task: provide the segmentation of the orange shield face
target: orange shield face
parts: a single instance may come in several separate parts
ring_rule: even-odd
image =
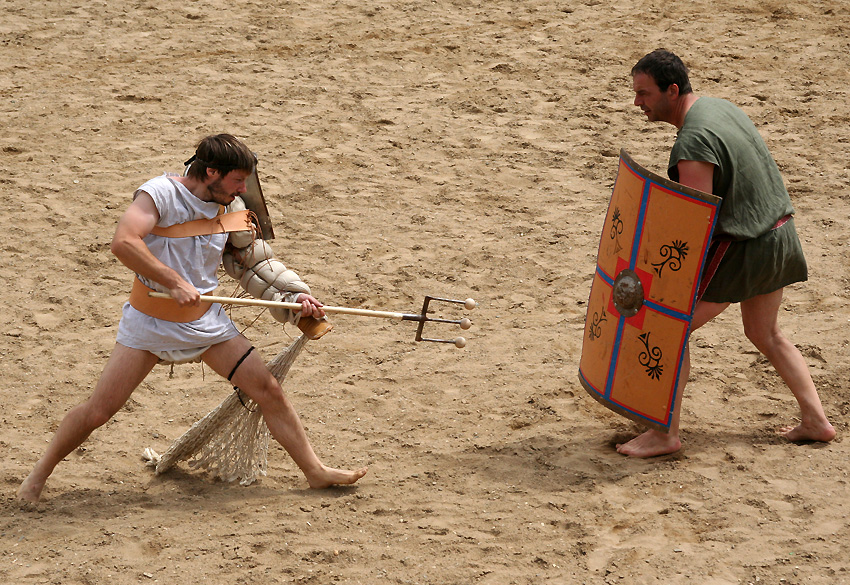
[[[607,407],[631,419],[665,432],[669,430],[674,407],[679,397],[676,391],[700,280],[721,200],[717,197],[688,188],[654,174],[635,163],[625,151],[621,151],[618,173],[605,221],[588,306],[579,372],[580,381],[589,394]]]

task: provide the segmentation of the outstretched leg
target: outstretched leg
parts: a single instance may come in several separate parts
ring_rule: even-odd
[[[323,488],[340,484],[353,484],[366,474],[367,467],[352,471],[330,468],[323,464],[313,450],[297,412],[257,352],[251,352],[238,367],[230,380],[258,404],[271,434],[287,451],[304,474],[311,488]],[[239,358],[251,347],[246,337],[240,336],[212,347],[203,354],[204,361],[215,371],[225,377],[229,374]]]
[[[665,433],[654,429],[650,429],[624,444],[617,445],[617,451],[622,454],[640,458],[646,458],[668,454],[678,451],[681,447],[679,432],[679,422],[683,392],[688,380],[691,366],[690,361],[689,343],[685,348],[680,376],[677,388],[677,398],[671,420],[669,432]],[[691,324],[691,333],[718,315],[728,307],[729,303],[714,303],[699,301],[695,309]]]
[[[741,303],[742,319],[746,336],[771,363],[787,385],[796,399],[801,411],[801,423],[794,427],[785,427],[779,431],[791,441],[831,441],[836,433],[826,416],[805,360],[799,351],[783,334],[778,325],[778,311],[783,295],[783,289],[749,299]]]
[[[117,343],[92,394],[87,401],[71,409],[62,420],[53,439],[44,454],[21,485],[17,493],[19,499],[32,502],[39,500],[46,481],[58,463],[83,443],[94,430],[105,423],[122,407],[134,390],[144,379],[157,362],[158,358],[149,352],[129,348]]]

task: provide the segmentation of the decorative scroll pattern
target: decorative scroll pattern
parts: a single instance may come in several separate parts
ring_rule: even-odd
[[[638,336],[644,346],[645,350],[641,352],[638,359],[641,366],[646,367],[646,372],[650,378],[656,379],[660,379],[663,372],[663,366],[660,362],[662,355],[661,349],[657,346],[650,348],[650,332],[646,332]]]
[[[673,271],[677,271],[681,268],[682,262],[686,257],[689,249],[687,242],[679,240],[674,240],[672,244],[665,244],[658,250],[663,260],[660,262],[652,264],[656,273],[660,276],[664,267],[667,266]]]
[[[620,252],[623,248],[620,243],[619,235],[622,235],[624,223],[621,218],[620,208],[615,208],[612,218],[610,232],[610,237],[615,241],[615,248],[614,253],[616,254]]]
[[[594,312],[590,327],[589,328],[589,338],[593,340],[601,336],[601,324],[607,320],[607,315],[603,306],[601,314]]]

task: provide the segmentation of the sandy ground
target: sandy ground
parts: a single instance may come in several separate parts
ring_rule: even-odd
[[[0,342],[3,368],[1,419],[0,582],[18,584],[233,583],[496,584],[577,583],[850,584],[848,478],[850,235],[850,95],[850,6],[838,0],[551,1],[136,1],[2,0],[0,26],[0,181],[3,187]],[[479,300],[467,347],[414,343],[414,324],[338,316],[334,333],[307,345],[285,385],[321,457],[333,466],[371,467],[359,486],[313,493],[284,451],[271,448],[268,477],[249,487],[223,483],[185,465],[157,478],[141,459],[144,446],[161,451],[229,394],[229,385],[198,365],[156,368],[122,411],[56,470],[39,505],[22,507],[13,496],[68,409],[88,396],[111,349],[131,276],[107,249],[115,224],[137,186],[164,171],[180,171],[200,136],[225,131],[242,136],[260,158],[260,175],[278,236],[271,245],[326,303],[415,313],[425,294]],[[778,376],[742,336],[739,311],[732,309],[692,336],[694,367],[683,405],[683,451],[651,461],[623,459],[611,447],[640,429],[592,400],[577,381],[583,324],[600,231],[622,147],[648,168],[662,173],[675,133],[671,126],[647,123],[633,105],[628,70],[639,57],[660,45],[676,51],[689,63],[696,92],[733,99],[756,121],[785,175],[810,267],[810,282],[788,287],[780,324],[805,355],[839,437],[832,444],[789,445],[775,431],[797,420],[796,404]],[[295,332],[250,308],[233,314],[267,359],[289,343]],[[454,337],[456,330],[435,325],[430,334]],[[224,277],[221,292],[231,295],[236,285]]]

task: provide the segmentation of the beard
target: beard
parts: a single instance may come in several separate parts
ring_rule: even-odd
[[[222,183],[221,178],[217,178],[206,187],[211,196],[213,201],[222,205],[228,205],[233,201],[238,194],[237,192],[229,193],[221,187]]]

